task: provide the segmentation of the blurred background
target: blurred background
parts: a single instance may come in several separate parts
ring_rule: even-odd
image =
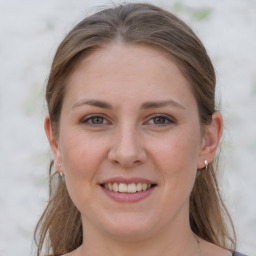
[[[43,128],[44,117],[46,110],[44,99],[44,89],[52,58],[58,45],[66,33],[80,20],[103,6],[109,6],[113,3],[121,3],[121,1],[86,0],[22,0],[0,0],[0,254],[5,256],[18,255],[22,256],[35,255],[35,251],[33,243],[33,231],[37,221],[47,202],[48,190],[47,184],[48,164],[51,157],[47,140]],[[256,97],[256,0],[182,0],[178,1],[172,0],[147,1],[169,10],[177,15],[191,26],[204,43],[216,67],[219,107],[223,114],[225,122],[225,128],[222,145],[222,154],[220,184],[235,224],[238,235],[238,250],[251,256],[256,256]]]

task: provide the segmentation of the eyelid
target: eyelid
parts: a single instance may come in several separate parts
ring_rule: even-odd
[[[162,117],[166,119],[168,122],[169,123],[161,124],[151,124],[153,125],[160,126],[164,126],[169,125],[175,123],[176,123],[175,119],[169,115],[161,113],[157,114],[153,114],[148,117],[146,123],[147,123],[151,120],[158,117]]]
[[[108,125],[106,124],[112,123],[107,119],[109,118],[106,118],[104,114],[98,113],[96,114],[92,114],[88,115],[81,119],[81,123],[89,126],[97,126],[95,127],[101,126]],[[92,118],[98,118],[96,117],[101,118],[107,121],[107,123],[103,122],[102,124],[91,124],[87,121],[94,119]]]
[[[99,113],[94,113],[96,114],[91,114],[87,115],[81,119],[81,123],[86,125],[88,126],[101,127],[105,125],[109,125],[112,124],[108,117],[105,116],[105,114]],[[146,121],[142,124],[145,125],[147,125],[152,119],[160,117],[164,118],[169,122],[162,124],[150,124],[148,125],[156,126],[165,126],[170,125],[176,123],[175,119],[169,115],[168,114],[158,113],[157,114],[153,114],[148,116]],[[88,122],[94,118],[98,118],[96,117],[104,119],[103,120],[103,123],[99,124],[95,124]]]

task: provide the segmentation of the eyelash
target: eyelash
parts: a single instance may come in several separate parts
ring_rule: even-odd
[[[158,114],[150,116],[150,118],[144,123],[142,124],[146,124],[160,126],[166,126],[175,123],[175,122],[172,118],[167,115],[163,114]],[[92,115],[87,117],[81,121],[82,123],[87,125],[90,126],[99,127],[103,125],[106,125],[110,123],[103,115],[98,114],[96,115]],[[155,119],[158,118],[164,119],[164,123],[158,124],[152,123],[154,124],[149,124],[150,121]],[[102,120],[103,121],[102,123],[94,124],[92,123],[93,119],[95,119],[98,118]]]
[[[98,115],[93,115],[89,116],[82,120],[82,123],[88,125],[88,126],[92,126],[99,127],[97,126],[107,125],[105,124],[109,123],[105,117],[103,115],[97,114]],[[93,119],[97,119],[95,118],[99,118],[103,120],[103,123],[97,124],[93,124],[92,121]],[[104,120],[108,122],[106,122],[104,124]]]
[[[165,126],[175,123],[175,122],[170,116],[163,114],[159,114],[151,116],[149,120],[148,119],[147,123],[151,120],[153,120],[157,118],[159,118],[164,119],[165,123],[161,124],[163,123],[159,124],[149,124],[152,125],[156,125],[162,127],[160,126]]]

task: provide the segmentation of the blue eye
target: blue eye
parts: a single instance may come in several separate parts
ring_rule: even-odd
[[[158,115],[153,117],[147,122],[151,125],[155,125],[162,126],[174,123],[173,119],[172,119],[169,117],[165,115]]]
[[[108,124],[108,121],[103,117],[99,115],[93,115],[95,116],[90,116],[82,120],[82,123],[85,124],[89,125],[90,126],[98,126]]]

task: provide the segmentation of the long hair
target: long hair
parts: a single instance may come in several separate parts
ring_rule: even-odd
[[[128,44],[144,44],[161,49],[170,55],[190,84],[192,91],[197,102],[201,126],[210,124],[215,111],[215,89],[216,79],[214,69],[210,59],[202,43],[190,28],[182,21],[172,14],[158,7],[148,4],[125,4],[106,9],[86,18],[76,25],[64,39],[58,48],[52,64],[46,90],[46,99],[51,122],[52,130],[57,137],[59,121],[67,81],[78,63],[91,52],[112,42],[119,41]],[[59,255],[67,253],[83,244],[81,215],[73,203],[67,191],[66,185],[56,173],[52,171],[53,162],[51,162],[49,173],[49,186],[50,192],[48,204],[36,227],[34,236],[37,244],[37,256],[39,256],[44,246],[48,255]],[[198,174],[190,198],[190,223],[192,231],[201,238],[226,249],[235,249],[236,239],[233,223],[221,197],[216,175],[217,165],[215,159],[214,163],[209,164],[208,169]]]

